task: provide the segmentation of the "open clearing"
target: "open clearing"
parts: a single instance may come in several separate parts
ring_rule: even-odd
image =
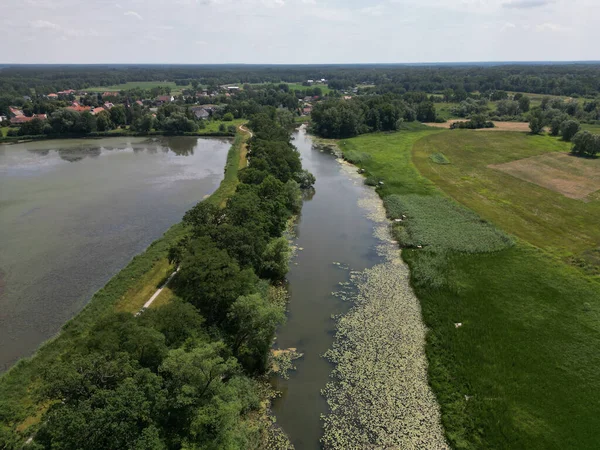
[[[551,153],[519,160],[497,165],[489,165],[490,168],[502,171],[522,180],[524,180],[557,192],[567,197],[577,199],[584,199],[590,194],[600,189],[600,159],[590,160],[561,153]]]
[[[526,122],[506,122],[494,121],[495,128],[486,128],[475,130],[476,131],[511,131],[530,132],[529,124]],[[440,128],[449,129],[452,124],[456,122],[466,121],[470,120],[465,118],[466,119],[456,119],[448,120],[443,123],[425,123],[425,125],[432,127]]]
[[[403,222],[394,224],[400,244],[415,239],[423,248],[405,248],[401,254],[411,269],[411,280],[421,304],[427,329],[427,354],[429,361],[429,381],[439,401],[447,439],[453,447],[464,449],[588,449],[597,448],[597,431],[600,427],[600,373],[595,369],[600,363],[600,284],[597,277],[589,276],[553,255],[589,252],[600,244],[600,197],[588,202],[575,200],[487,167],[551,152],[568,152],[569,144],[548,136],[534,136],[524,133],[479,133],[469,130],[446,131],[431,129],[367,135],[339,142],[344,152],[369,153],[359,164],[370,175],[385,183],[376,190],[384,199],[390,195],[395,201],[386,201],[388,213],[397,218],[397,212],[407,215]],[[538,249],[520,239],[500,250],[490,245],[494,225],[471,219],[441,190],[494,224],[536,245]],[[442,152],[451,164],[436,164],[429,155]],[[464,215],[475,232],[464,233]],[[429,233],[434,227],[442,232]]]
[[[175,82],[159,81],[136,81],[134,82],[129,82],[122,84],[105,86],[91,87],[84,90],[91,92],[104,92],[108,91],[113,92],[124,90],[136,89],[136,88],[148,90],[157,87],[167,87],[171,88],[171,93],[180,92],[185,89],[192,87],[190,86],[178,86]]]

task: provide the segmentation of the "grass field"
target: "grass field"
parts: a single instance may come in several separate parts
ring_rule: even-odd
[[[554,152],[567,153],[572,145],[550,136],[534,136],[523,133],[479,133],[468,130],[453,130],[425,138],[416,144],[414,150],[414,162],[421,173],[441,187],[443,191],[506,231],[531,243],[561,256],[578,255],[600,244],[600,227],[594,225],[600,222],[600,194],[591,194],[589,203],[569,198],[560,193],[518,178],[507,173],[487,167],[491,165],[514,164],[525,159]],[[451,164],[442,166],[431,162],[429,155],[440,151],[450,160]],[[575,162],[582,162],[586,166],[599,168],[598,161],[581,160],[573,157],[566,158]]]
[[[191,86],[178,86],[175,82],[171,82],[163,81],[165,82],[149,81],[139,81],[137,82],[129,82],[122,84],[106,86],[99,86],[86,88],[86,91],[93,92],[104,92],[106,91],[113,92],[138,88],[148,90],[157,87],[171,87],[171,94],[179,93],[186,89],[191,88]]]
[[[0,444],[5,448],[22,448],[19,444],[12,441],[14,434],[11,430],[17,430],[22,443],[31,434],[28,428],[36,425],[47,405],[39,404],[36,390],[40,376],[51,361],[60,359],[61,355],[71,350],[82,336],[85,336],[99,319],[115,311],[135,312],[139,310],[163,281],[172,268],[167,259],[168,249],[186,235],[187,229],[180,223],[173,226],[159,239],[152,243],[146,251],[132,259],[132,261],[95,294],[83,311],[67,323],[56,338],[44,344],[33,357],[21,360],[7,372],[0,377]],[[213,202],[222,205],[229,196],[233,194],[238,183],[237,173],[239,168],[245,166],[245,153],[243,149],[248,135],[239,133],[228,153],[224,177],[219,187],[206,201]],[[168,302],[173,296],[171,291],[165,289],[154,306]]]
[[[581,124],[581,128],[582,130],[586,130],[592,133],[596,134],[600,134],[600,124]]]
[[[440,402],[447,438],[454,448],[466,449],[597,449],[597,432],[600,424],[600,282],[554,255],[565,254],[598,245],[597,204],[569,198],[486,167],[491,163],[500,163],[548,152],[564,151],[566,145],[554,138],[514,133],[449,132],[429,129],[388,134],[366,135],[339,142],[344,153],[370,154],[359,163],[369,175],[385,182],[378,190],[391,216],[403,213],[408,217],[394,228],[403,249],[403,257],[411,266],[411,281],[420,300],[425,323],[429,329],[427,340],[430,382]],[[512,244],[499,238],[490,222],[475,220],[440,189],[503,229],[519,236]],[[436,164],[428,155],[441,152],[451,164]],[[421,249],[412,247],[419,242]]]
[[[219,131],[219,126],[223,123],[227,127],[233,125],[237,128],[242,124],[246,122],[246,119],[235,119],[232,121],[223,121],[211,120],[206,122],[206,128],[197,130],[199,134],[205,133],[215,133]]]

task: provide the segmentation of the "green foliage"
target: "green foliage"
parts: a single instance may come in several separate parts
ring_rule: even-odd
[[[227,122],[230,122],[234,120],[234,116],[230,111],[223,116],[223,120]]]
[[[574,120],[565,120],[560,126],[560,133],[564,141],[570,142],[571,140],[577,133],[580,129],[580,123]]]
[[[484,221],[471,211],[443,197],[415,195],[391,195],[384,198],[384,204],[389,217],[393,219],[400,219],[404,217],[404,226],[407,232],[407,239],[403,244],[408,247],[424,246],[436,251],[449,250],[471,253],[492,252],[513,246],[511,239],[492,225]]]
[[[301,189],[307,189],[312,188],[316,180],[315,176],[307,170],[303,170],[300,172],[296,172],[294,175],[294,181],[296,181]]]
[[[231,307],[227,316],[229,336],[231,341],[230,345],[234,354],[250,371],[263,372],[267,369],[267,357],[277,326],[283,323],[285,319],[285,311],[278,305],[272,304],[259,293],[239,297]]]
[[[370,154],[362,152],[358,152],[350,150],[350,151],[344,153],[344,159],[353,164],[359,164],[370,158]]]
[[[270,241],[266,247],[262,257],[260,272],[260,277],[276,281],[283,280],[288,271],[289,260],[291,253],[288,242],[286,238],[281,237]]]
[[[446,156],[443,153],[439,152],[435,152],[437,153],[432,153],[429,157],[431,161],[437,164],[445,165],[446,164],[450,164],[450,162]]]
[[[545,120],[542,111],[539,109],[533,109],[529,116],[529,126],[532,134],[538,134],[542,132],[545,124]]]
[[[590,157],[594,157],[600,153],[600,135],[596,134],[592,134],[588,131],[578,131],[572,139],[573,145],[571,152],[575,155],[580,156]]]
[[[488,120],[487,116],[483,115],[473,115],[470,121],[464,122],[455,122],[451,124],[451,129],[473,129],[490,128],[494,128],[495,125],[492,121]]]

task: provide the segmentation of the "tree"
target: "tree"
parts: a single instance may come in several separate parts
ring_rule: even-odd
[[[560,128],[560,132],[563,140],[569,142],[575,135],[580,129],[580,125],[578,121],[572,120],[566,120],[561,124]]]
[[[192,241],[180,265],[180,271],[176,279],[175,290],[180,297],[197,307],[210,324],[221,323],[224,319],[230,306],[239,296],[251,293],[258,280],[251,269],[241,269],[236,261],[225,251],[220,249],[207,237],[201,237]]]
[[[98,131],[104,132],[112,129],[114,125],[113,124],[110,115],[110,113],[106,111],[101,111],[96,117]]]
[[[530,107],[530,101],[529,97],[522,95],[521,97],[517,99],[515,95],[515,100],[517,100],[519,105],[519,109],[524,113],[529,111]]]
[[[263,372],[266,367],[267,357],[277,326],[285,320],[285,313],[279,305],[273,304],[259,294],[254,294],[246,296],[241,296],[233,303],[227,316],[228,326],[232,351],[243,363],[248,371]]]
[[[600,135],[594,135],[587,131],[580,131],[572,138],[573,146],[571,151],[574,155],[588,157],[593,157],[597,156],[600,152]]]
[[[294,179],[299,185],[301,189],[307,189],[312,187],[316,181],[315,176],[307,170],[304,169],[300,172],[296,172],[294,175]]]
[[[262,256],[262,260],[260,272],[260,276],[275,281],[283,280],[288,271],[288,267],[290,255],[289,245],[286,238],[281,238],[273,239],[268,243]]]
[[[544,118],[541,109],[533,109],[529,116],[529,126],[532,134],[539,134],[543,131],[544,125]]]
[[[232,121],[234,120],[234,116],[230,111],[223,116],[223,120],[226,121]]]
[[[114,105],[110,110],[111,121],[118,127],[126,124],[126,116],[125,107],[122,105]]]

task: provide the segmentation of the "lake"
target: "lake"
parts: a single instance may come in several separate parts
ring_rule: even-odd
[[[81,311],[93,294],[134,257],[181,219],[187,210],[217,188],[222,178],[227,154],[231,141],[224,139],[202,139],[190,137],[164,138],[110,138],[98,140],[52,140],[0,146],[0,371],[4,371],[20,358],[31,355],[43,342],[57,333],[65,322]]]

